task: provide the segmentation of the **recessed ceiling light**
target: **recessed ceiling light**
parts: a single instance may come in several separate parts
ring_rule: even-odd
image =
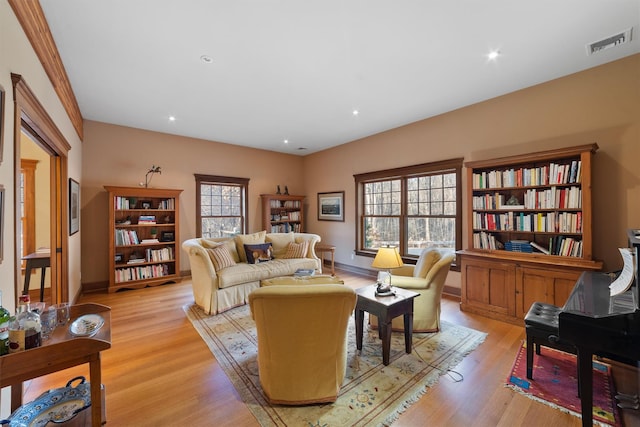
[[[213,58],[207,55],[202,55],[200,58],[202,62],[209,64],[213,62]]]
[[[289,143],[288,139],[285,139],[283,140],[284,144],[288,144]]]
[[[174,116],[169,116],[168,119],[171,123],[172,122],[176,121],[176,117]]]
[[[354,116],[358,116],[359,114],[359,110],[355,109],[352,111],[352,113]]]
[[[499,50],[495,50],[488,53],[487,56],[489,60],[495,60],[500,56],[501,52]]]

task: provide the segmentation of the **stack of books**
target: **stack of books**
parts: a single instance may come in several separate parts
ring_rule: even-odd
[[[530,242],[526,240],[512,240],[505,243],[505,250],[510,251],[517,252],[532,253],[532,246]]]

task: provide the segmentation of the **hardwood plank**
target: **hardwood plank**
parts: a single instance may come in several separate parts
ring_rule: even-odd
[[[103,381],[106,388],[106,409],[107,425],[124,426],[196,425],[201,426],[258,426],[257,422],[244,403],[203,341],[185,316],[182,305],[193,302],[190,280],[181,283],[114,293],[99,293],[83,295],[78,302],[94,302],[110,306],[112,318],[112,348],[102,354]],[[432,425],[437,426],[533,426],[548,425],[581,426],[580,419],[527,398],[503,386],[512,365],[517,351],[525,337],[524,328],[460,311],[459,299],[445,296],[442,305],[442,319],[489,333],[486,341],[460,363],[454,370],[464,377],[460,382],[455,382],[456,376],[445,375],[421,399],[406,410],[393,425],[398,426]],[[63,386],[76,375],[88,375],[88,364],[33,380],[27,386],[25,401],[30,401],[46,390]],[[626,392],[637,393],[638,371],[625,365],[624,369],[614,369],[614,375]],[[338,275],[345,280],[346,285],[356,288],[371,283],[373,279],[338,270]],[[638,411],[624,411],[624,425],[640,425]]]

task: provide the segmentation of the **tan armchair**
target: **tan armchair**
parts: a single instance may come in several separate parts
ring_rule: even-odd
[[[338,284],[318,284],[303,286],[277,285],[259,288],[248,295],[251,312],[257,328],[259,378],[265,396],[271,404],[301,405],[335,401],[345,376],[347,363],[347,332],[348,322],[356,304],[356,294],[352,288]]]
[[[441,249],[425,249],[421,254],[415,266],[406,264],[399,268],[393,270],[391,281],[392,286],[408,289],[421,294],[414,299],[413,332],[437,332],[440,328],[441,296],[450,266],[455,257],[453,251]],[[392,329],[398,331],[404,330],[403,316],[392,319]],[[376,329],[378,324],[376,316],[370,316],[370,326]]]

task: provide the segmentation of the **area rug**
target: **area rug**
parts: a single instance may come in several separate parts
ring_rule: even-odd
[[[454,381],[460,378],[452,369],[467,355],[485,340],[486,334],[472,329],[443,322],[440,333],[413,333],[413,353],[405,354],[403,333],[392,333],[390,363],[387,367],[382,364],[382,351],[377,332],[365,329],[362,352],[358,352],[355,347],[355,321],[349,321],[348,369],[336,403],[295,407],[268,404],[263,396],[258,377],[256,328],[247,305],[213,316],[206,315],[196,305],[188,305],[183,308],[195,328],[202,337],[250,410],[262,426],[361,426],[390,425],[410,405],[418,400],[429,388],[437,383],[441,375],[449,373]]]
[[[528,397],[581,418],[581,405],[578,393],[576,356],[543,346],[539,356],[534,353],[533,379],[529,380],[526,376],[526,343],[522,343],[506,385]],[[621,426],[620,415],[615,404],[615,392],[610,365],[593,361],[593,417],[595,422],[603,426]]]

